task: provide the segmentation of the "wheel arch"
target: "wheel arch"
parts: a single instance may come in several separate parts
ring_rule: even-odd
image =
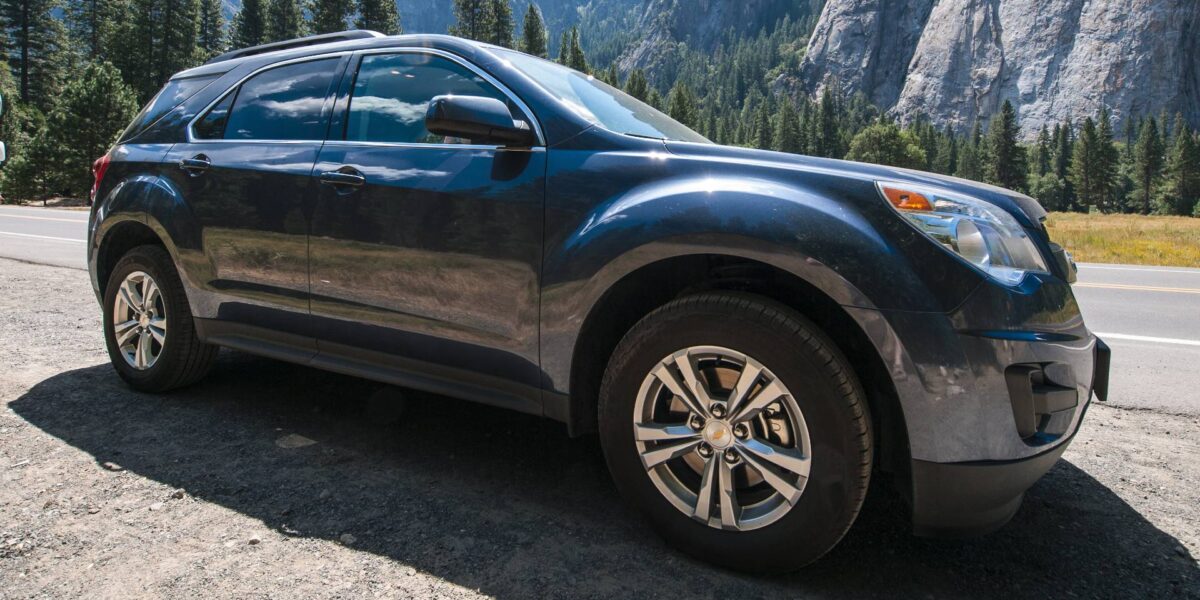
[[[876,437],[877,463],[887,471],[906,472],[909,464],[908,435],[900,398],[889,368],[880,353],[877,336],[869,335],[858,311],[848,311],[830,294],[808,279],[755,257],[729,253],[694,253],[678,255],[650,262],[628,272],[607,288],[587,312],[572,350],[569,395],[569,428],[576,434],[594,431],[600,384],[614,349],[628,330],[648,313],[678,297],[708,291],[729,291],[757,295],[782,304],[806,317],[827,333],[851,363],[865,390]]]

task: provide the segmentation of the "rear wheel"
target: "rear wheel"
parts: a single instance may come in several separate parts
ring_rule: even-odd
[[[839,541],[856,518],[868,485],[871,463],[871,438],[863,394],[847,362],[821,330],[788,308],[757,297],[711,292],[677,300],[649,314],[625,336],[610,361],[600,395],[600,428],[606,460],[623,495],[637,506],[668,541],[689,554],[729,567],[756,572],[779,572],[797,569],[819,558]]]
[[[104,326],[106,342],[111,361],[118,374],[133,388],[149,392],[161,392],[193,384],[207,373],[216,357],[219,348],[201,342],[196,335],[192,314],[181,281],[167,252],[160,246],[135,247],[120,259],[110,275],[104,297]]]

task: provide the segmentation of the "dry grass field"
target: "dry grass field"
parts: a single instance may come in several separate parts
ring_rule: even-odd
[[[1072,213],[1051,213],[1046,222],[1051,239],[1067,248],[1078,262],[1107,263],[1189,267],[1200,267],[1200,218],[1132,215],[1108,215]]]

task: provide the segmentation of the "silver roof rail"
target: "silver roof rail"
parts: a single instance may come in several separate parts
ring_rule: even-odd
[[[369,30],[349,30],[340,32],[316,35],[270,43],[232,51],[221,54],[209,60],[204,64],[211,64],[264,53],[316,45],[361,39],[384,37],[382,33]]]

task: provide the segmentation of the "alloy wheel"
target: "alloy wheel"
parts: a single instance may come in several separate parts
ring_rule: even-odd
[[[137,370],[147,370],[157,362],[164,348],[167,334],[167,317],[164,300],[159,287],[150,275],[142,271],[135,271],[126,276],[119,288],[114,301],[113,328],[116,344],[127,364]]]

